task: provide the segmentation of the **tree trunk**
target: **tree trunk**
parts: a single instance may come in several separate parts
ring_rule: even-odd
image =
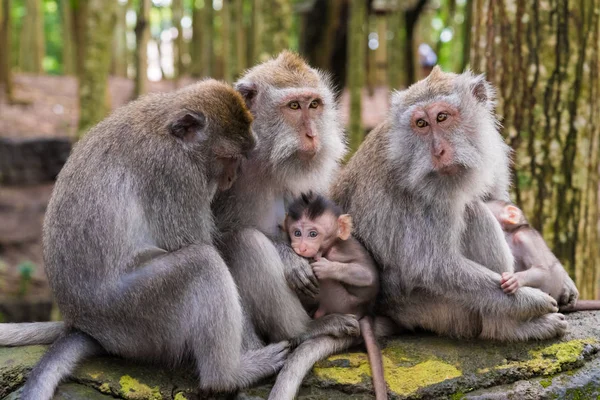
[[[127,1],[123,4],[119,3],[117,7],[116,22],[113,39],[112,58],[111,74],[116,76],[127,77],[128,61],[128,52],[126,38],[127,33],[126,16],[127,10],[129,5],[129,1]]]
[[[234,69],[234,79],[237,79],[241,72],[246,69],[246,53],[247,47],[245,43],[246,32],[244,18],[244,4],[243,0],[235,0],[233,15],[235,17],[232,19],[235,29],[235,37],[233,41],[234,45],[235,64]]]
[[[597,297],[600,275],[598,174],[600,140],[599,19],[600,0],[560,1],[550,3],[539,0],[528,2],[513,0],[501,2],[476,0],[473,11],[474,30],[471,55],[472,67],[477,71],[486,72],[488,79],[498,87],[498,110],[507,140],[514,150],[514,199],[524,210],[534,227],[542,232],[549,245],[568,271],[574,278],[583,298]]]
[[[117,1],[89,0],[87,4],[87,22],[85,26],[85,53],[82,72],[79,84],[80,117],[78,133],[80,137],[90,128],[102,120],[108,114],[107,98],[108,80],[111,58],[112,36],[117,5]]]
[[[203,48],[202,50],[203,41],[202,34],[203,30],[204,14],[203,16],[204,8],[199,8],[196,1],[193,2],[192,17],[192,38],[190,47],[191,59],[190,74],[194,77],[198,78],[202,76],[203,70],[203,62],[202,58],[203,54]]]
[[[11,0],[1,0],[0,15],[0,83],[4,83],[4,89],[7,100],[10,103],[13,99],[13,85],[11,67],[11,35],[12,23],[10,14],[11,6]]]
[[[202,58],[203,68],[203,76],[212,76],[213,72],[213,67],[214,53],[213,49],[214,31],[214,10],[212,0],[205,0],[204,13],[204,21],[202,35],[203,41],[202,48],[203,54]]]
[[[289,35],[291,30],[292,16],[292,3],[286,0],[273,0],[263,5],[262,12],[264,20],[264,28],[261,37],[262,47],[259,58],[262,61],[276,55],[283,50],[289,48]]]
[[[406,27],[406,43],[404,47],[405,53],[404,57],[405,59],[405,71],[406,75],[405,79],[405,83],[409,85],[415,82],[416,78],[415,69],[416,71],[415,55],[414,30],[420,16],[427,4],[427,0],[418,0],[413,8],[406,10],[404,14],[405,18],[404,26]]]
[[[136,39],[135,62],[135,68],[136,74],[134,92],[134,99],[146,93],[147,89],[147,52],[148,42],[150,37],[149,20],[150,9],[152,4],[150,0],[140,0],[139,10],[135,27]]]
[[[73,12],[70,0],[61,0],[59,5],[61,14],[62,44],[62,58],[63,74],[68,75],[72,75],[76,74],[76,69],[75,54],[76,50],[75,41],[73,37],[74,33],[73,24]]]
[[[26,0],[26,13],[24,17],[20,35],[19,56],[19,70],[39,74],[43,72],[43,61],[45,54],[44,19],[43,18],[43,2],[38,0]]]
[[[228,82],[232,82],[233,78],[232,63],[232,56],[231,52],[232,48],[231,44],[232,40],[231,33],[231,11],[232,9],[231,0],[223,0],[221,12],[222,20],[221,40],[222,44],[222,57],[223,79]]]
[[[183,38],[183,34],[181,22],[183,15],[183,0],[173,0],[172,5],[172,11],[173,25],[177,30],[177,36],[173,43],[174,71],[174,76],[176,79],[180,77],[184,74],[183,51],[184,51]]]
[[[260,60],[260,55],[262,51],[262,45],[263,17],[263,0],[253,0],[252,3],[252,21],[251,25],[252,31],[252,35],[248,35],[250,40],[248,53],[249,55],[248,65],[253,65]]]
[[[363,139],[364,135],[362,124],[361,103],[362,89],[364,85],[366,56],[367,16],[366,2],[363,0],[351,0],[350,7],[350,21],[348,37],[348,81],[347,85],[350,92],[350,108],[349,139],[350,151],[348,157],[358,148]]]
[[[399,89],[406,86],[404,82],[405,77],[404,70],[404,58],[406,42],[406,34],[404,10],[399,6],[389,17],[389,29],[392,34],[392,40],[389,40],[388,51],[388,78],[390,89]]]

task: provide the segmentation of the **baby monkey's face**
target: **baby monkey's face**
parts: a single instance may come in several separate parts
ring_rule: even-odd
[[[332,212],[327,212],[322,215],[310,220],[305,214],[299,220],[295,221],[288,217],[286,219],[285,226],[291,241],[291,245],[295,252],[299,255],[306,258],[314,258],[321,255],[325,251],[329,249],[338,238],[344,240],[348,239],[351,228],[350,216],[344,215],[337,217]]]

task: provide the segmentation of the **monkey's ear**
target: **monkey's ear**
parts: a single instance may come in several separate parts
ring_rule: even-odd
[[[511,224],[514,225],[519,224],[522,218],[522,211],[518,208],[512,205],[508,205],[505,209],[506,217],[506,221]]]
[[[249,110],[252,110],[252,107],[257,94],[257,88],[255,84],[246,82],[241,82],[236,84],[235,88],[242,96]]]
[[[206,125],[206,118],[204,114],[200,112],[190,111],[186,111],[169,124],[168,129],[170,134],[187,142],[200,142],[204,140],[205,136],[203,133],[203,129]]]
[[[338,217],[338,237],[342,240],[346,240],[350,237],[352,230],[352,219],[350,215],[348,214],[343,214]]]
[[[478,102],[482,103],[485,107],[491,110],[494,108],[495,102],[495,92],[491,84],[485,80],[484,75],[479,75],[474,77],[471,83],[470,87],[471,93],[475,98]]]

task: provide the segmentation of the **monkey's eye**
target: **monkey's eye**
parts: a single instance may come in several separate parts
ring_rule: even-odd
[[[293,110],[295,110],[300,109],[300,105],[299,102],[295,101],[291,101],[288,106]]]
[[[438,122],[442,122],[448,119],[448,114],[443,112],[440,112],[437,116],[437,118],[436,118]]]
[[[300,237],[302,234],[300,230],[295,230],[294,232],[294,236],[296,237]]]
[[[417,127],[422,128],[428,126],[428,123],[423,119],[418,119],[416,122]]]
[[[311,231],[310,230],[309,235],[312,239],[313,238],[317,237],[318,234],[317,231],[313,231],[315,230]]]
[[[319,104],[320,104],[318,100],[314,100],[310,102],[309,108],[318,108]]]

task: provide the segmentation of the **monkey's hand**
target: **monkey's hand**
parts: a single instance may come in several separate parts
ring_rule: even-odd
[[[320,258],[312,263],[311,262],[312,270],[316,276],[319,280],[326,279],[334,279],[335,277],[336,268],[335,264],[325,258]]]
[[[517,274],[510,272],[502,272],[501,286],[506,294],[512,294],[516,292],[518,288],[522,286],[518,278]]]
[[[317,278],[314,274],[308,260],[302,257],[298,256],[288,244],[280,242],[275,242],[276,246],[281,257],[285,268],[284,273],[287,282],[291,289],[295,291],[296,293],[301,294],[311,299],[316,298],[319,292],[318,282]]]
[[[562,292],[559,298],[559,306],[571,307],[574,306],[578,299],[579,293],[572,279],[565,273],[566,277],[564,279]]]

